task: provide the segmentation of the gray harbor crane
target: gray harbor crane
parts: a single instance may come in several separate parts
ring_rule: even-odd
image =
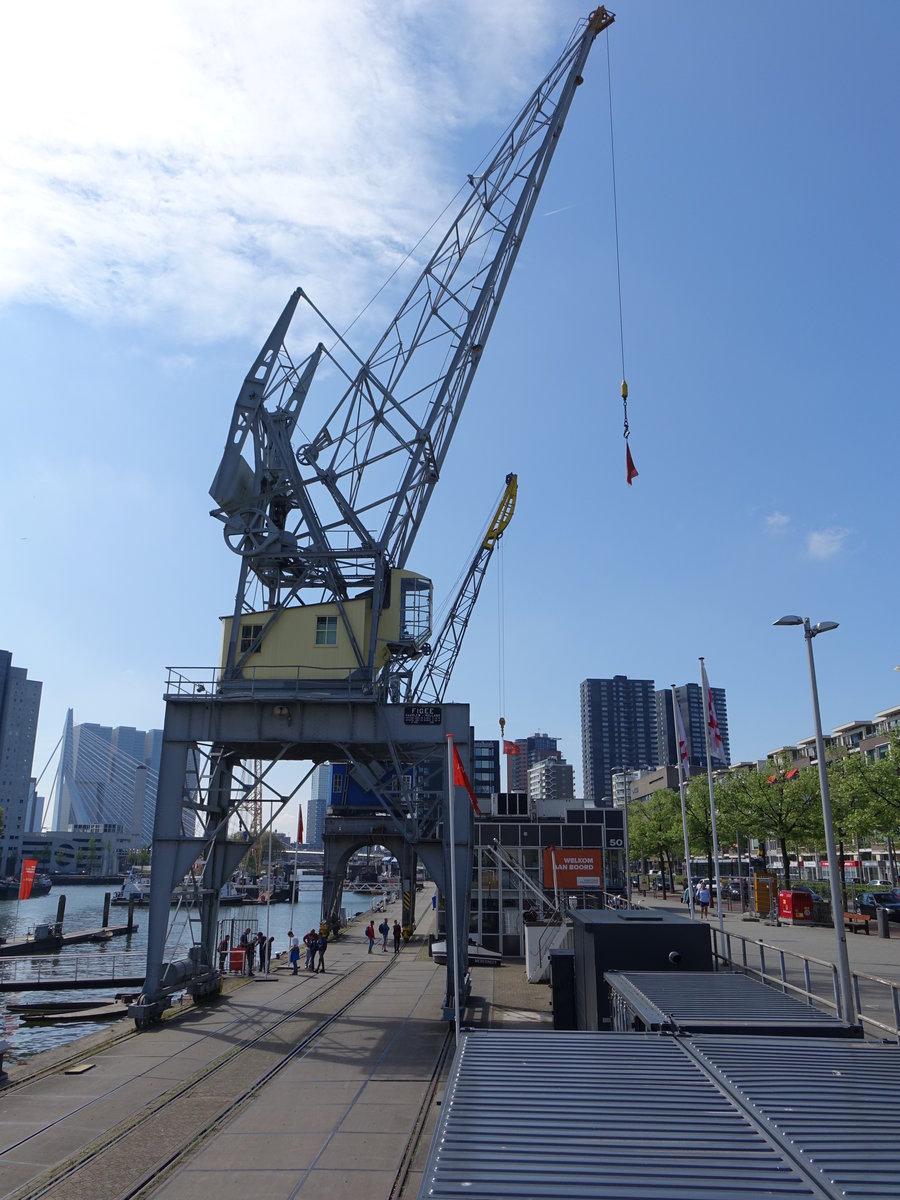
[[[287,794],[277,789],[278,764],[345,761],[366,800],[327,820],[323,920],[333,925],[346,857],[357,847],[380,842],[397,856],[412,924],[416,859],[422,859],[445,896],[454,882],[461,912],[469,911],[473,810],[444,777],[435,783],[432,803],[419,803],[417,775],[445,757],[448,736],[469,762],[469,705],[443,703],[443,688],[433,686],[458,651],[458,627],[432,659],[432,584],[409,567],[416,537],[437,483],[593,42],[615,19],[601,6],[578,26],[563,51],[503,134],[491,158],[467,178],[461,207],[373,350],[363,359],[300,287],[292,294],[239,390],[222,458],[210,490],[226,544],[238,560],[238,581],[233,609],[223,620],[220,662],[207,672],[170,670],[154,831],[146,977],[142,996],[130,1010],[139,1028],[158,1019],[177,989],[202,1000],[221,987],[215,951],[220,890],[247,851],[247,839],[232,826],[251,795],[271,798],[271,823],[309,777],[304,774]],[[192,869],[196,879],[195,943],[187,959],[165,960],[170,893]],[[448,964],[445,1016],[468,992],[464,921]],[[321,338],[310,354],[295,355],[289,333],[299,310]],[[420,702],[409,680],[422,685]]]

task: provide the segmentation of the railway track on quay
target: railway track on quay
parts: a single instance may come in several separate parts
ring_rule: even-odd
[[[394,962],[386,963],[374,972],[364,959],[309,993],[310,978],[302,975],[288,986],[302,997],[295,1004],[289,996],[279,1011],[259,1006],[194,1037],[164,1061],[167,1065],[187,1053],[180,1065],[181,1078],[170,1088],[141,1103],[141,1079],[160,1070],[159,1059],[139,1075],[120,1081],[0,1150],[0,1177],[5,1159],[39,1160],[40,1149],[64,1122],[103,1130],[46,1170],[4,1195],[6,1200],[128,1200],[151,1196],[194,1155],[198,1153],[286,1069],[340,1034],[340,1024],[352,1025],[354,1012],[394,967]],[[434,1061],[430,1084],[425,1088],[419,1115],[412,1123],[407,1152],[402,1156],[390,1196],[400,1197],[415,1149],[423,1130],[451,1043],[449,1027]],[[5,1089],[3,1103],[14,1105],[35,1081],[92,1057],[83,1050]],[[144,1053],[165,1024],[147,1032],[128,1031],[104,1044],[103,1049],[127,1054],[130,1040],[139,1039],[133,1050]],[[231,1041],[231,1047],[188,1073],[183,1064],[217,1043]],[[103,1129],[104,1112],[121,1103],[122,1118]],[[297,1104],[307,1103],[309,1098],[298,1094]],[[240,1001],[243,988],[230,995]]]

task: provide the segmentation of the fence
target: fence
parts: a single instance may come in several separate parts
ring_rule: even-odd
[[[711,925],[714,961],[740,970],[801,999],[810,1005],[816,1004],[844,1020],[841,1003],[838,970],[835,964],[803,955],[737,934],[722,932]],[[866,1036],[882,1038],[887,1036],[900,1043],[900,984],[862,972],[852,971],[851,976],[857,1012]]]

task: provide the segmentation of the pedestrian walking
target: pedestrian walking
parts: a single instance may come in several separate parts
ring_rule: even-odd
[[[711,891],[709,881],[702,881],[698,890],[697,899],[699,906],[701,919],[708,919],[708,911],[711,898]]]
[[[219,962],[219,970],[220,974],[224,974],[225,970],[225,965],[229,947],[229,936],[225,934],[218,946]]]
[[[368,940],[368,953],[372,954],[375,940],[375,933],[374,922],[371,919],[365,930],[365,936]]]
[[[266,953],[267,943],[265,934],[261,929],[257,935],[257,953],[259,964],[259,969],[261,973],[267,973],[266,960]]]
[[[292,974],[297,976],[300,958],[299,939],[292,930],[288,932],[289,942],[289,961],[292,967]]]
[[[394,920],[393,929],[394,954],[399,954],[402,935],[402,930],[399,921]]]
[[[387,953],[387,943],[390,932],[390,925],[385,917],[379,926],[377,931],[381,934],[382,940],[382,946],[383,952]]]
[[[272,950],[274,942],[274,936],[270,936],[267,941],[266,950],[266,973],[269,973],[272,955]]]
[[[247,964],[247,973],[250,977],[254,975],[254,965],[257,942],[256,938],[252,935],[249,927],[246,931],[247,940],[246,944]]]
[[[318,955],[318,960],[316,969],[316,973],[325,973],[324,962],[324,958],[328,943],[327,933],[322,933],[318,934],[316,942],[316,948]]]

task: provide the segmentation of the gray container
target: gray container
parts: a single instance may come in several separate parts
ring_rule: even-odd
[[[610,972],[604,977],[609,988],[613,1027],[616,1031],[685,1034],[722,1034],[835,1037],[862,1037],[862,1027],[850,1025],[769,985],[740,973],[716,972],[686,972],[678,974],[655,972]]]
[[[611,1029],[611,1014],[608,989],[602,976],[608,971],[664,971],[674,973],[685,971],[713,971],[711,938],[708,923],[694,922],[679,915],[647,910],[574,910],[571,914],[574,934],[576,1018],[578,1030]]]

